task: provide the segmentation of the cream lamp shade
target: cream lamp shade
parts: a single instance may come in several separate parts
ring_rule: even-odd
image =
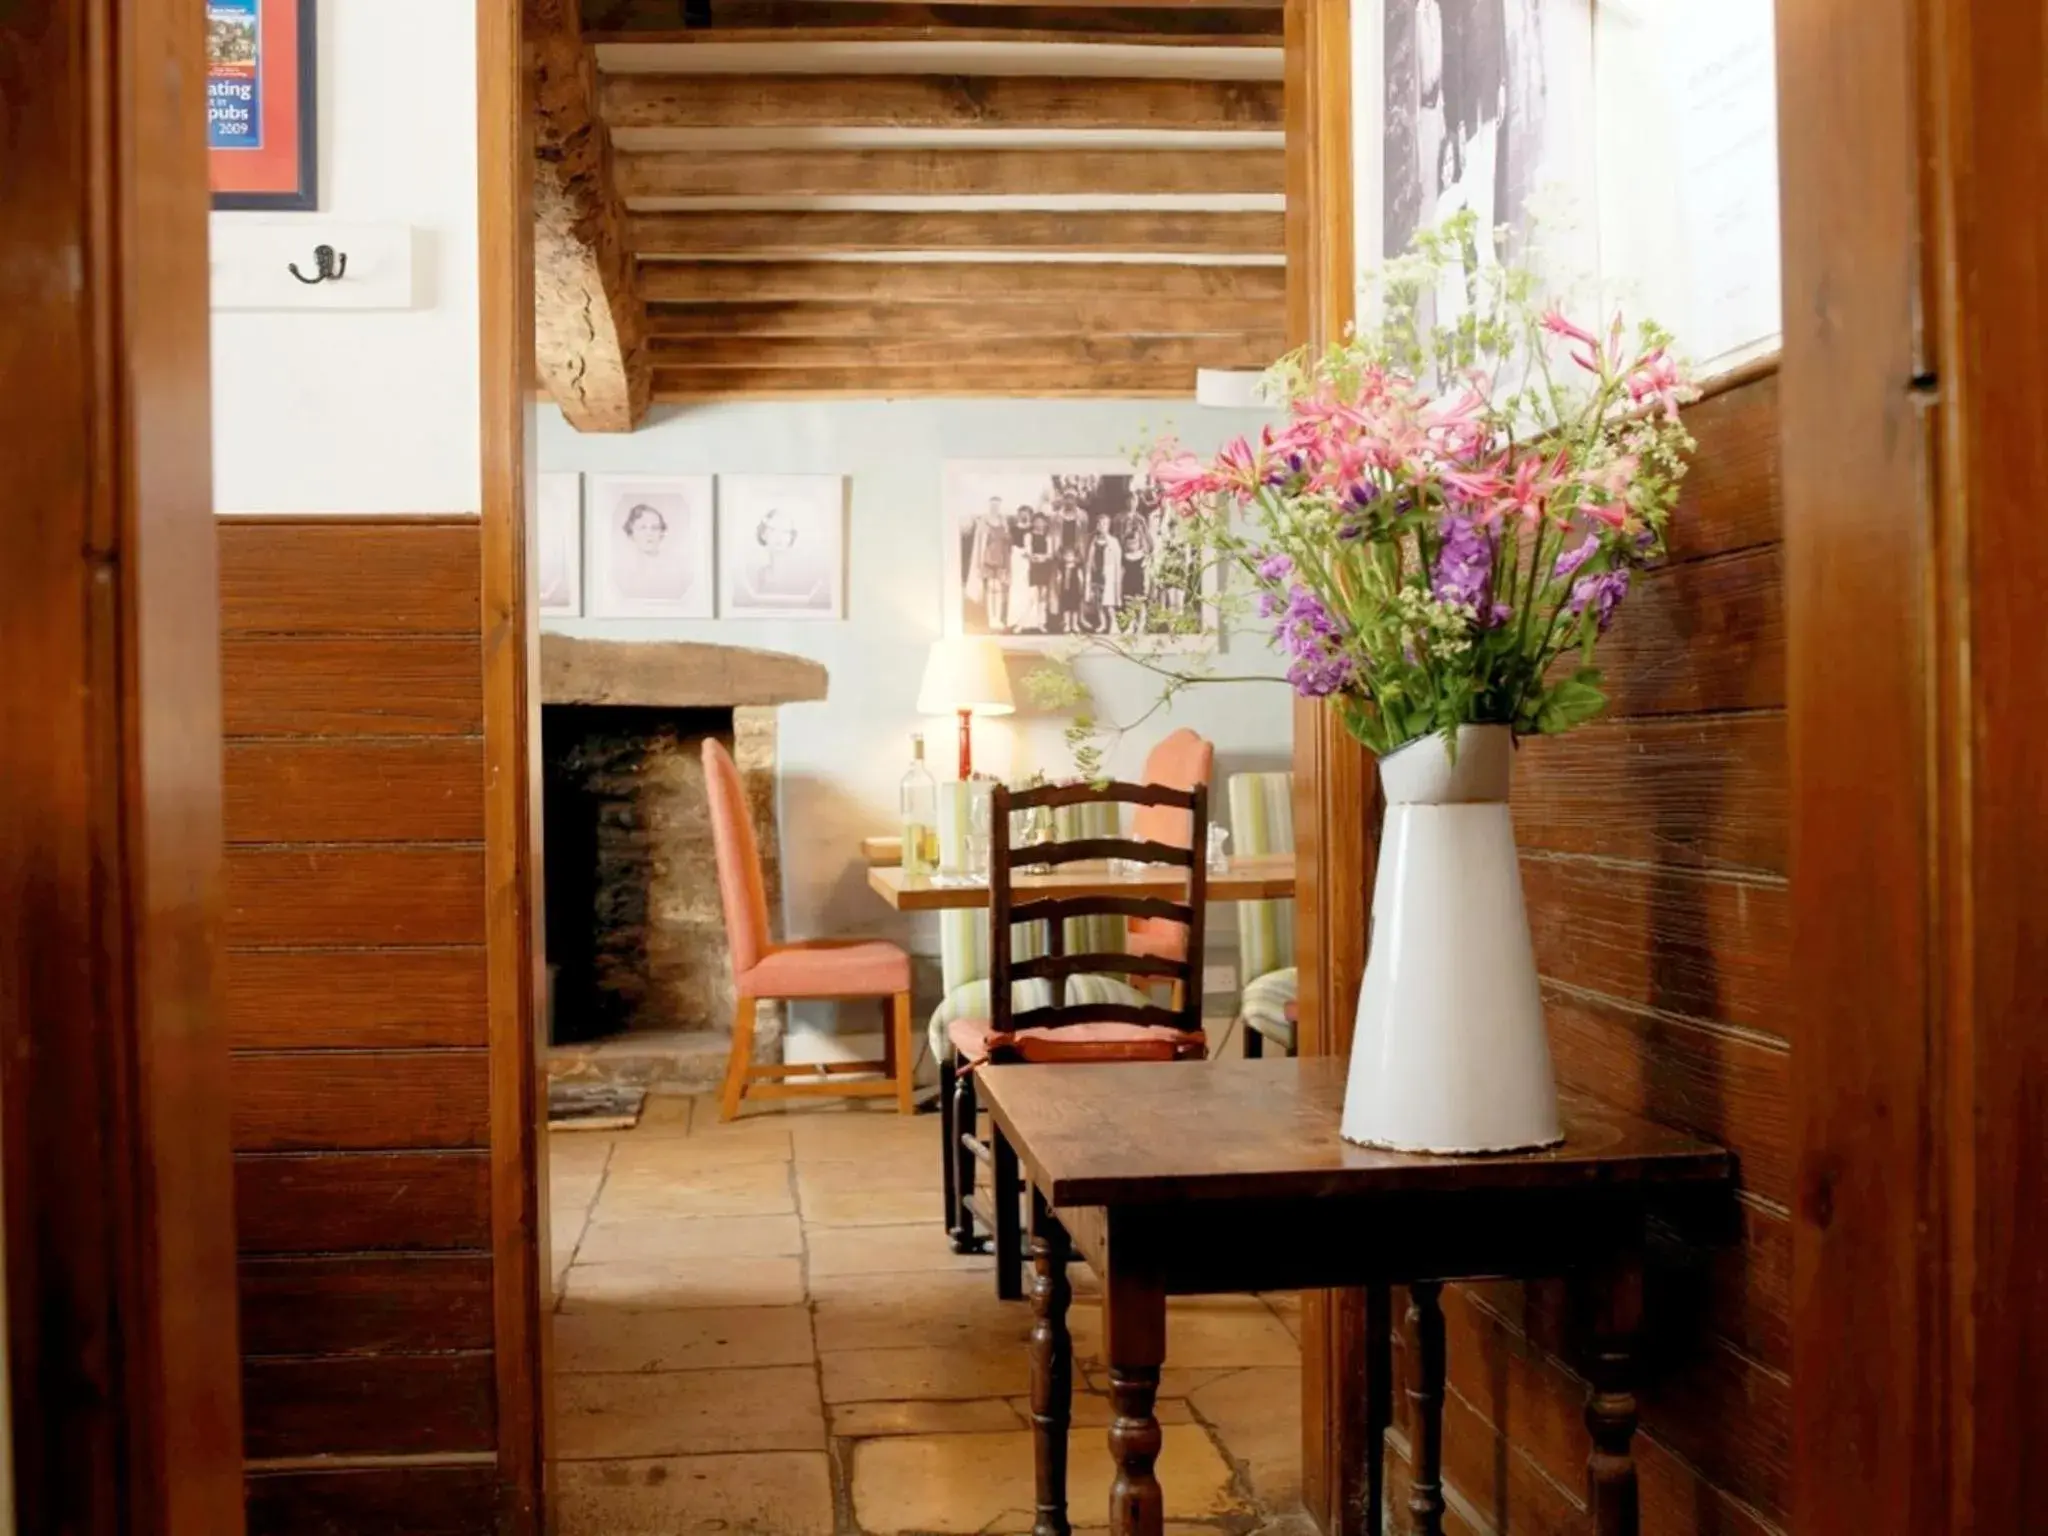
[[[991,636],[941,638],[933,643],[924,672],[917,705],[918,714],[930,715],[966,713],[983,716],[1008,715],[1015,709],[1005,658],[998,641]]]

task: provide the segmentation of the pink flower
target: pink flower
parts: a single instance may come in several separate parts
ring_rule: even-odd
[[[1562,487],[1567,457],[1561,449],[1547,465],[1537,454],[1527,454],[1516,466],[1514,476],[1488,506],[1482,516],[1482,521],[1495,522],[1509,515],[1520,515],[1526,524],[1533,524],[1543,517],[1551,497]]]
[[[1541,327],[1552,334],[1566,338],[1588,348],[1597,348],[1598,340],[1592,333],[1573,323],[1565,317],[1558,306],[1554,305],[1540,319]]]
[[[1502,494],[1507,485],[1500,472],[1508,462],[1504,455],[1491,464],[1475,470],[1446,469],[1441,472],[1441,481],[1445,487],[1467,502],[1476,506],[1484,506]]]
[[[1580,514],[1619,530],[1625,525],[1627,518],[1627,509],[1625,505],[1580,501],[1577,510]]]
[[[1680,404],[1691,396],[1681,369],[1664,347],[1658,347],[1639,361],[1629,375],[1626,384],[1631,399],[1638,405],[1649,403],[1661,408],[1669,419],[1677,420]]]

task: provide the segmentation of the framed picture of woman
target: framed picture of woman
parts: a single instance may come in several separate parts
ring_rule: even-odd
[[[601,475],[589,477],[589,505],[585,523],[585,613],[590,617],[708,619],[714,616],[714,551],[713,482],[710,476],[671,476]]]
[[[544,617],[576,617],[582,614],[582,576],[581,475],[572,473],[540,473],[537,488],[538,513],[537,546],[535,558],[539,612]]]
[[[838,619],[844,616],[845,481],[838,475],[720,475],[718,481],[721,576],[720,611],[724,618]]]

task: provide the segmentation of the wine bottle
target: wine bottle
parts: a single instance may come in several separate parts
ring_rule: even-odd
[[[908,876],[930,876],[937,870],[939,851],[936,808],[937,798],[935,781],[925,763],[923,735],[915,733],[912,737],[913,759],[901,782],[900,803],[902,830],[902,870]]]

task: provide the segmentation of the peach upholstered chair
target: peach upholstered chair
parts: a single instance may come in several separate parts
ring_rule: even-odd
[[[911,1047],[911,967],[905,950],[880,940],[812,940],[780,944],[770,941],[766,898],[757,844],[746,806],[739,773],[729,753],[716,739],[705,740],[703,754],[720,889],[737,997],[730,1057],[721,1099],[721,1117],[731,1120],[747,1097],[782,1098],[823,1094],[868,1097],[895,1094],[899,1113],[912,1113],[915,1054]],[[756,1005],[764,998],[781,1000],[874,998],[886,1000],[885,1056],[881,1061],[756,1066],[752,1059]]]
[[[1150,751],[1144,765],[1141,782],[1183,791],[1209,787],[1213,775],[1214,744],[1191,729],[1181,728],[1168,735]],[[1131,953],[1176,961],[1188,960],[1188,930],[1181,924],[1154,918],[1133,918],[1128,921],[1127,948]],[[1190,847],[1190,820],[1188,812],[1165,806],[1142,806],[1133,815],[1131,838],[1183,848]],[[1193,850],[1206,859],[1206,848]]]

